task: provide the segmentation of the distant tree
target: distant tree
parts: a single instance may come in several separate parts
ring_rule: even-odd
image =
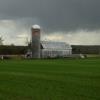
[[[25,45],[28,45],[29,41],[28,42],[28,37],[25,37]]]
[[[15,46],[13,43],[9,46]]]
[[[0,45],[3,45],[3,40],[1,36],[0,39]]]
[[[25,39],[25,45],[29,47],[31,43],[31,39],[30,41],[27,36]]]

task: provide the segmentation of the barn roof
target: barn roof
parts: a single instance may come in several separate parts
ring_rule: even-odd
[[[44,49],[51,49],[62,50],[73,49],[70,47],[72,46],[64,42],[57,42],[45,41],[41,41],[41,44]]]

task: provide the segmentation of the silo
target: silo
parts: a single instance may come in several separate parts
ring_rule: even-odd
[[[32,50],[32,58],[40,58],[40,32],[41,30],[39,25],[33,25],[31,31],[32,29],[32,42],[31,46]]]

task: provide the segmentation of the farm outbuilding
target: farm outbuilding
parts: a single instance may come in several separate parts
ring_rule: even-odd
[[[41,57],[44,58],[48,58],[61,57],[67,57],[67,56],[72,54],[72,49],[70,45],[65,43],[66,42],[54,42],[46,41],[42,41],[41,44]]]
[[[45,41],[41,41],[41,29],[39,25],[33,25],[31,31],[32,29],[32,41],[31,46],[32,54],[32,58],[49,58],[62,57],[66,57],[72,54],[72,49],[71,45],[67,44],[64,42],[57,42]]]

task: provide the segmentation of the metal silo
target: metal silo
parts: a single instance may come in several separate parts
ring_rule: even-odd
[[[32,29],[32,42],[31,46],[32,50],[32,58],[40,58],[40,26],[38,25],[33,25],[31,31]]]

